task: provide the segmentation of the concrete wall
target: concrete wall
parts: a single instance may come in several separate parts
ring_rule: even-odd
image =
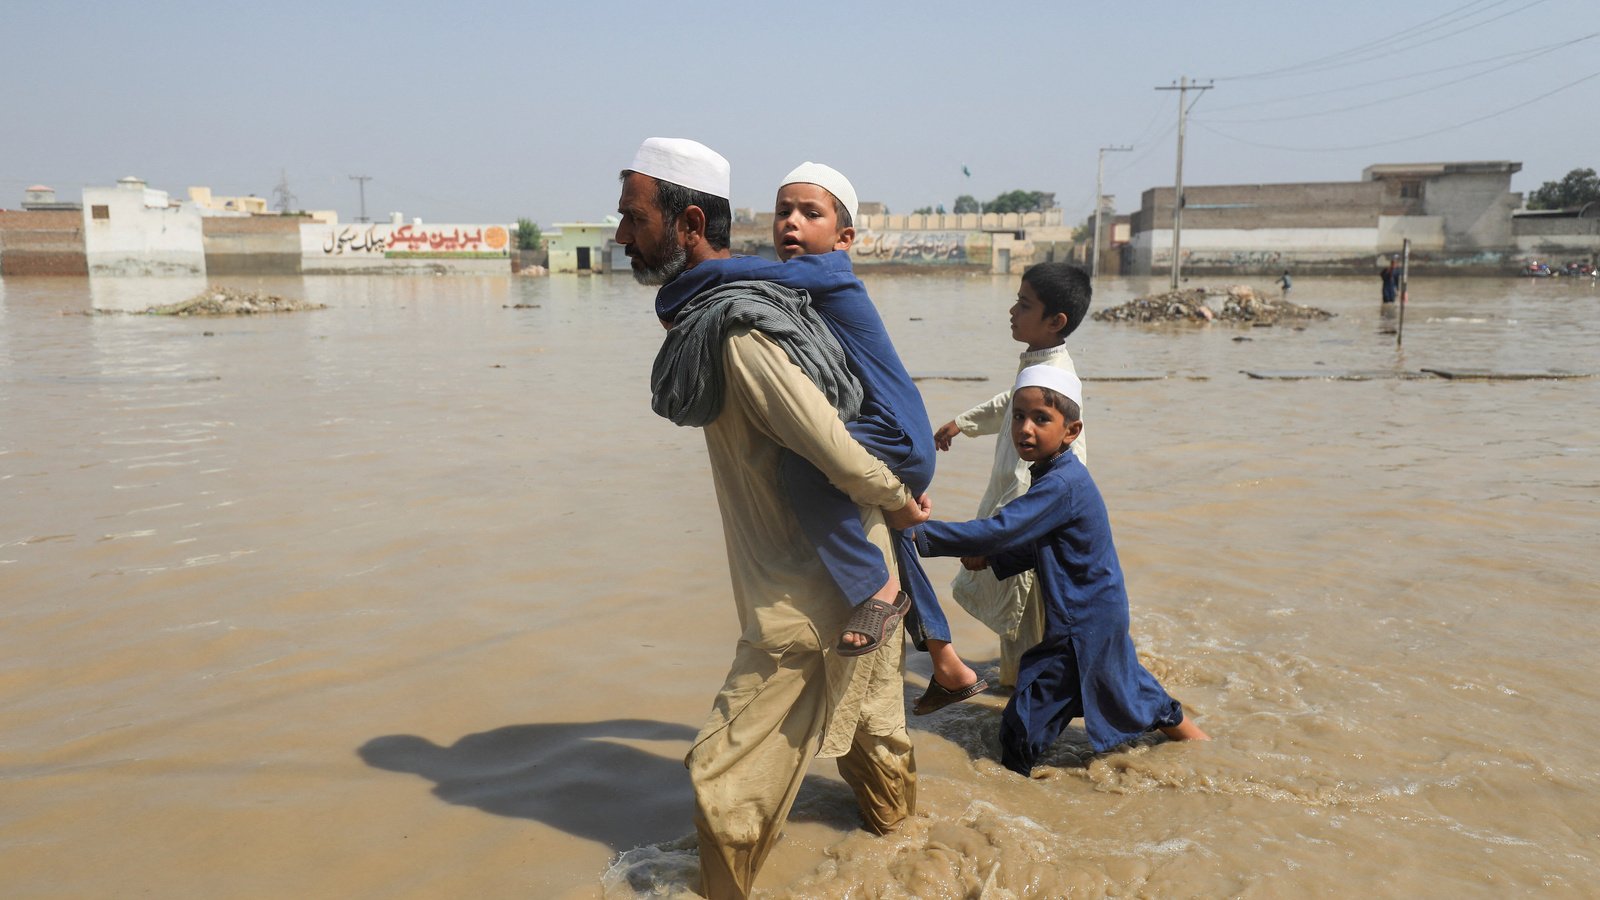
[[[1223,229],[1363,228],[1376,227],[1385,187],[1375,182],[1190,186],[1185,188],[1186,203],[1182,218],[1186,244],[1190,229],[1218,228]],[[1140,211],[1132,215],[1132,231],[1140,232],[1171,228],[1174,188],[1152,188],[1142,193]]]
[[[81,211],[58,211],[0,212],[0,276],[52,275],[84,276],[88,274]]]
[[[1511,214],[1522,204],[1520,195],[1508,192],[1510,173],[1491,172],[1452,174],[1428,179],[1424,188],[1423,204],[1424,214],[1442,218],[1447,250],[1464,251],[1502,250],[1512,246]]]
[[[977,214],[862,215],[856,225],[857,230],[890,231],[1011,231],[1062,226],[1062,212],[1059,208],[1039,212],[998,214],[988,213],[981,216]],[[764,220],[770,234],[771,214],[757,214],[757,222]]]
[[[302,272],[300,225],[308,220],[301,217],[279,216],[239,217],[208,217],[202,217],[202,231],[207,272],[216,275],[253,274],[298,275]]]
[[[1406,215],[1390,216],[1379,216],[1376,252],[1380,254],[1390,255],[1402,252],[1406,238],[1411,240],[1413,252],[1442,253],[1447,249],[1443,218],[1438,216]]]
[[[206,271],[201,216],[195,207],[187,205],[171,206],[165,192],[149,189],[139,179],[125,178],[112,188],[84,188],[82,218],[89,275],[204,275]]]
[[[510,272],[510,232],[504,225],[349,224],[344,226],[302,222],[298,229],[302,271],[310,273],[427,273],[494,274]]]
[[[1298,274],[1366,274],[1377,257],[1378,228],[1374,227],[1359,228],[1197,229],[1188,226],[1186,213],[1182,248],[1184,273],[1195,274],[1278,274],[1287,269]],[[1130,269],[1137,274],[1161,274],[1170,270],[1172,235],[1170,227],[1137,233],[1130,243]]]
[[[1584,218],[1568,216],[1520,216],[1512,219],[1513,239],[1520,255],[1539,258],[1552,262],[1580,261],[1600,259],[1600,217]]]
[[[860,266],[882,265],[953,266],[990,266],[992,262],[993,237],[981,231],[930,231],[912,230],[864,231],[858,229],[856,240],[850,251],[853,264]]]

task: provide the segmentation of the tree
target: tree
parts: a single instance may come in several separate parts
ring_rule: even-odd
[[[976,213],[1020,213],[1041,211],[1055,207],[1054,194],[1050,192],[1017,190],[1013,190],[1001,194],[989,202],[980,205],[976,199],[969,195],[962,195],[956,199],[953,212],[957,214]]]
[[[1054,204],[1054,194],[1038,191],[1013,190],[1002,194],[984,206],[984,212],[1005,213],[1020,213],[1040,211]]]
[[[519,250],[537,250],[541,248],[542,235],[539,226],[529,218],[519,218],[517,222],[516,237],[517,246]]]
[[[1547,181],[1531,195],[1527,204],[1529,209],[1546,210],[1578,209],[1587,203],[1600,201],[1600,179],[1593,168],[1572,169],[1560,182]]]
[[[934,213],[933,207],[929,206],[924,206],[914,210],[912,214],[915,215],[929,215]]]

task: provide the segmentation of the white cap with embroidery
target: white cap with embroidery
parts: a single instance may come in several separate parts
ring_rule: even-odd
[[[688,139],[653,137],[645,140],[638,149],[629,170],[723,199],[730,199],[730,165],[724,157],[699,142]]]
[[[801,183],[815,184],[829,191],[847,210],[854,226],[859,227],[858,202],[857,194],[850,181],[841,173],[826,165],[808,161],[803,163],[788,174],[780,184],[780,188],[788,184]]]
[[[1019,374],[1012,393],[1026,387],[1040,387],[1052,390],[1068,398],[1082,407],[1082,382],[1075,374],[1051,365],[1035,365],[1023,369]]]

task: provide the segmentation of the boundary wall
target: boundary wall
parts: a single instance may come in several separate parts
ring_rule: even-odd
[[[87,276],[88,267],[84,241],[82,213],[76,210],[63,211],[0,211],[0,276],[27,276],[42,275]]]

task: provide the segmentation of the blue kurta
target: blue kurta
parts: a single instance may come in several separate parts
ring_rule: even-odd
[[[1172,727],[1182,722],[1182,709],[1139,662],[1129,632],[1129,604],[1104,502],[1085,466],[1067,451],[1032,467],[1033,481],[1028,491],[991,517],[962,523],[928,522],[918,528],[919,550],[926,556],[987,556],[994,576],[1002,579],[1033,568],[1045,607],[1045,635],[1042,642],[1022,656],[1016,691],[1003,712],[1000,735],[1003,765],[1025,775],[1072,718],[1082,716],[1093,748],[1101,753],[1158,727]]]
[[[847,251],[837,251],[780,262],[748,256],[709,260],[688,269],[657,293],[657,315],[668,321],[692,298],[712,288],[735,281],[768,281],[810,294],[814,308],[845,349],[848,365],[863,386],[864,398],[860,415],[846,425],[853,438],[885,463],[916,497],[927,490],[933,478],[935,449],[923,399],[892,344],[879,313],[853,271]],[[865,601],[889,579],[882,556],[865,537],[856,505],[799,455],[787,454],[781,469],[798,520],[838,586],[852,605]],[[908,625],[919,649],[927,639],[950,641],[949,627],[909,535],[896,533],[896,555],[900,565],[902,587],[912,599],[914,612]]]

